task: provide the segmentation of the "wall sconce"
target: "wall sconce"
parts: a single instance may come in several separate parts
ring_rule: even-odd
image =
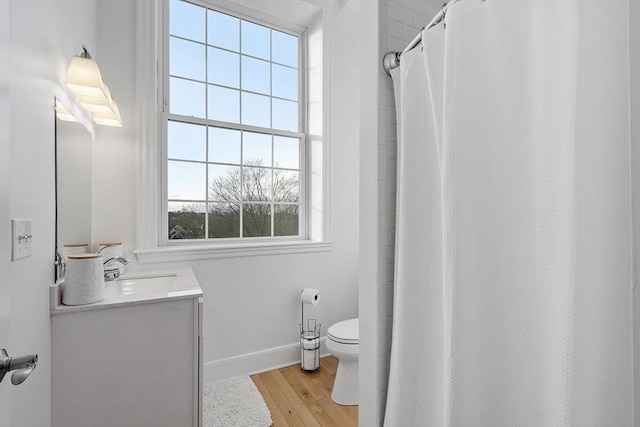
[[[111,110],[103,112],[93,112],[91,113],[95,122],[100,125],[122,127],[120,116],[119,110],[117,104],[113,98],[111,98]]]
[[[104,82],[97,64],[91,57],[85,46],[83,45],[83,52],[79,55],[72,58],[67,71],[64,82],[69,88],[78,98],[79,103],[88,111],[97,124],[111,126],[121,126],[121,120],[119,110],[107,86]]]
[[[69,121],[74,122],[78,121],[76,119],[62,103],[56,98],[55,101],[55,109],[57,118],[63,121]]]
[[[97,124],[111,126],[121,126],[121,122],[119,110],[116,102],[111,95],[111,94],[107,85],[103,83],[103,89],[106,97],[98,97],[86,95],[79,95],[78,98],[79,103],[90,113]]]

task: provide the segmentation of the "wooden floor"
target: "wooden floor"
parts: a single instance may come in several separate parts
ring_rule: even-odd
[[[297,365],[255,375],[251,377],[262,395],[270,411],[274,427],[301,426],[334,426],[345,427],[358,425],[358,406],[341,406],[334,403],[330,397],[336,371],[338,360],[332,356],[321,358],[320,369],[316,372],[304,371]]]

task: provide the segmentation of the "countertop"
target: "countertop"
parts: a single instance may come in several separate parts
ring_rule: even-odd
[[[104,309],[126,306],[153,303],[181,299],[192,299],[201,297],[203,293],[198,281],[192,269],[174,269],[126,272],[115,281],[105,282],[105,299],[90,304],[70,306],[61,304],[64,284],[63,279],[50,286],[50,314],[55,315],[67,313]],[[143,292],[135,293],[129,293],[121,289],[128,281],[134,279],[168,277],[174,276],[176,280],[169,289],[147,289]]]

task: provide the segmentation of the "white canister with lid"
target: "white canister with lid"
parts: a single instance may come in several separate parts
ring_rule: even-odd
[[[70,255],[87,253],[88,249],[88,243],[68,243],[63,245],[63,251],[62,255],[66,262]]]
[[[103,255],[103,262],[111,258],[124,257],[123,246],[121,242],[100,242],[98,252]],[[112,261],[112,262],[106,264],[105,267],[110,267],[117,266],[120,271],[120,275],[124,274],[125,270],[125,265],[121,263]]]
[[[104,273],[102,261],[102,256],[99,254],[75,254],[69,256],[67,261],[62,300],[63,304],[68,305],[79,305],[88,304],[102,300],[105,296]]]

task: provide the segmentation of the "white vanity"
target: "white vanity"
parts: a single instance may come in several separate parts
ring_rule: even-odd
[[[106,298],[96,303],[78,306],[61,305],[62,283],[51,286],[52,367],[52,427],[76,427],[201,426],[202,366],[202,291],[192,269],[181,269],[147,272],[129,272],[113,282],[107,282]]]

